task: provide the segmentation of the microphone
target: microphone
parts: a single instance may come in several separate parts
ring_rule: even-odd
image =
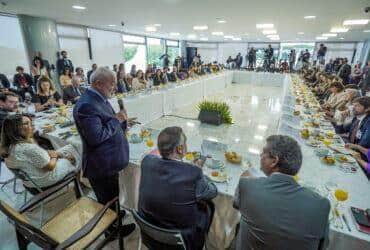
[[[118,99],[117,101],[120,111],[124,110],[124,104],[122,99]]]

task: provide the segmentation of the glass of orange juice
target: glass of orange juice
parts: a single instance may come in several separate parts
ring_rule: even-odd
[[[150,138],[146,140],[146,146],[150,148],[154,146],[154,143],[152,139]]]

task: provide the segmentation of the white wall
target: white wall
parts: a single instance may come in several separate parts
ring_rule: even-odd
[[[123,63],[123,49],[122,34],[117,32],[113,32],[95,29],[89,29],[90,36],[91,40],[92,53],[93,61],[99,65],[97,66],[109,66],[110,69],[112,69],[113,64]]]

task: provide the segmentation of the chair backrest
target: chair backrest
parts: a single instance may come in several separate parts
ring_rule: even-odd
[[[15,225],[17,232],[36,244],[44,248],[56,246],[58,245],[58,243],[40,230],[31,224],[27,217],[20,213],[3,201],[0,200],[0,211],[4,213],[11,222]]]
[[[142,233],[143,233],[151,238],[156,241],[163,244],[167,245],[183,247],[186,250],[185,242],[184,241],[180,231],[178,230],[171,230],[162,228],[154,225],[148,222],[143,218],[140,216],[136,210],[131,210],[131,211],[136,222],[140,228]]]
[[[29,175],[25,172],[19,169],[12,168],[8,168],[15,176],[17,178],[21,180],[22,180],[23,183],[28,182],[28,183],[32,183],[34,187],[37,191],[37,192],[41,192],[43,191],[40,186],[37,185]]]

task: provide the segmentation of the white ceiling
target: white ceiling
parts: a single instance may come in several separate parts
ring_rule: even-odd
[[[223,37],[212,36],[211,31],[223,31],[225,35],[232,35],[241,37],[245,41],[270,41],[256,27],[256,23],[273,23],[282,41],[315,41],[315,37],[329,32],[332,27],[341,27],[344,20],[365,18],[370,20],[370,13],[364,13],[364,7],[370,6],[370,0],[232,0],[109,0],[0,0],[0,2],[5,2],[7,6],[0,6],[0,12],[47,17],[54,19],[58,22],[77,24],[149,35],[163,37],[170,37],[169,32],[178,32],[182,35],[176,38],[187,39],[188,34],[197,34],[197,41],[201,36],[206,37],[210,40],[224,41]],[[337,38],[330,38],[326,41],[361,41],[370,38],[370,33],[364,33],[363,30],[370,30],[370,23],[364,26],[353,27],[346,33],[339,33]],[[145,32],[145,26],[150,24],[161,24],[157,32],[151,33]],[[194,25],[208,25],[209,29],[201,32],[192,30]],[[85,6],[86,10],[81,11],[73,9],[71,5],[80,5]],[[307,20],[302,17],[313,14],[317,18],[313,20]],[[225,25],[217,22],[218,18],[226,20]],[[125,21],[125,27],[120,26],[121,21]],[[304,32],[304,35],[298,35],[297,32]],[[114,23],[117,27],[108,27]],[[341,36],[345,40],[339,40]]]

